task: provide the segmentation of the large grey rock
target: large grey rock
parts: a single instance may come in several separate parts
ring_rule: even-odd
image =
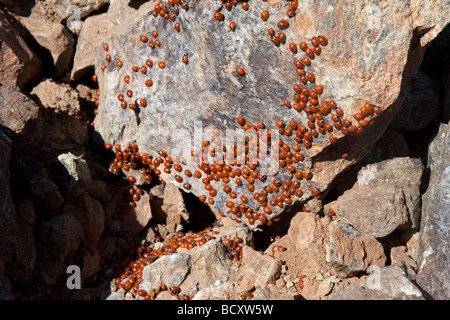
[[[448,124],[441,124],[439,131],[430,146],[428,152],[428,166],[430,170],[430,179],[428,188],[422,198],[423,203],[422,208],[422,216],[420,225],[419,246],[419,270],[417,276],[417,283],[430,295],[435,299],[445,300],[450,298],[449,264],[450,244],[449,238],[450,218],[450,147],[449,139],[450,132]]]
[[[368,165],[362,168],[358,173],[358,186],[365,186],[378,187],[387,183],[391,184],[401,191],[404,195],[406,207],[408,211],[409,221],[404,227],[414,228],[418,228],[418,220],[420,216],[420,190],[421,180],[424,168],[421,160],[417,158],[393,158],[377,163]]]
[[[106,142],[126,146],[133,142],[137,144],[141,153],[149,153],[156,157],[159,150],[164,150],[172,156],[180,145],[191,151],[192,140],[180,142],[179,138],[193,137],[196,122],[201,122],[201,128],[216,127],[223,131],[239,128],[235,119],[241,114],[250,125],[262,120],[267,127],[274,128],[274,122],[279,119],[288,124],[293,119],[306,126],[308,122],[306,113],[284,107],[283,100],[292,96],[292,87],[299,78],[292,65],[293,55],[285,45],[274,46],[266,32],[286,13],[287,3],[271,8],[271,17],[266,23],[260,19],[261,7],[250,4],[249,11],[237,10],[229,13],[221,8],[222,4],[206,5],[201,1],[191,5],[188,11],[181,10],[176,19],[181,25],[181,31],[176,33],[171,22],[151,15],[155,3],[144,3],[137,12],[126,17],[108,41],[109,49],[105,52],[101,43],[97,43],[98,57],[96,68],[100,89],[99,113],[95,121],[97,130]],[[330,40],[320,55],[315,57],[306,72],[313,71],[325,90],[318,103],[334,99],[344,112],[344,117],[356,124],[352,116],[366,102],[392,111],[382,113],[366,133],[346,138],[338,147],[352,156],[347,160],[335,161],[336,157],[321,151],[330,145],[330,133],[319,134],[310,149],[301,148],[306,160],[294,166],[306,172],[312,169],[313,181],[303,180],[299,183],[305,194],[299,200],[310,198],[310,190],[318,184],[323,191],[339,172],[361,159],[383,132],[402,103],[409,86],[408,77],[416,73],[425,47],[448,22],[443,1],[430,5],[392,1],[384,6],[365,1],[353,6],[327,1],[301,1],[299,7],[297,17],[289,20],[291,27],[286,30],[287,42],[301,42],[321,33]],[[212,185],[218,192],[214,199],[214,207],[226,215],[231,214],[225,203],[231,199],[222,191],[223,185],[213,180]],[[147,105],[135,111],[121,109],[117,96],[121,93],[125,95],[129,88],[133,91],[132,98],[124,98],[129,103],[146,99]],[[262,209],[247,190],[247,183],[238,188],[232,180],[230,186],[249,199],[248,205],[262,214]],[[153,49],[138,39],[143,34],[149,36],[153,30],[158,30],[161,46]],[[190,191],[199,196],[204,193],[202,179],[191,178],[183,181],[192,184]],[[129,71],[132,66],[143,66],[150,57],[155,65],[146,73]],[[255,181],[255,191],[261,192],[266,184],[273,182],[274,176],[268,175],[265,183]],[[275,177],[282,181],[293,176],[282,168]],[[217,21],[213,16],[216,10],[221,10],[226,18],[224,22]],[[187,163],[182,169],[197,170],[188,153]],[[225,24],[234,19],[238,26],[234,33]],[[237,67],[245,68],[246,76],[238,76],[235,71]],[[173,183],[174,171],[164,178],[168,183]],[[332,135],[339,139],[345,134],[334,129]],[[186,66],[181,60],[185,53],[190,57]],[[160,69],[156,64],[163,59],[167,67]],[[145,81],[150,77],[154,86],[146,88]],[[303,59],[304,53],[299,51],[293,59]],[[293,138],[281,137],[292,147]],[[283,209],[273,206],[272,212],[280,213]],[[104,61],[107,54],[111,54],[111,63]],[[130,76],[129,86],[123,80],[126,75]],[[325,122],[332,122],[329,114],[324,117]],[[416,34],[416,29],[422,29],[424,33]],[[246,224],[247,219],[237,218]],[[103,64],[106,71],[100,71]],[[122,66],[116,65],[120,59]]]

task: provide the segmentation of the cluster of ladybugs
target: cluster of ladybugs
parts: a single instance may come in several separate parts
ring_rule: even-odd
[[[153,300],[162,292],[168,290],[174,295],[184,300],[188,300],[193,298],[187,295],[180,296],[181,289],[177,286],[167,288],[166,284],[162,284],[157,288],[147,291],[140,288],[139,286],[142,281],[143,271],[144,267],[154,262],[159,258],[163,256],[172,254],[177,252],[179,248],[184,248],[190,250],[195,247],[199,247],[213,239],[220,233],[209,226],[202,231],[198,232],[187,231],[186,233],[178,232],[164,243],[160,242],[153,244],[147,241],[142,245],[137,248],[132,248],[133,251],[138,253],[137,259],[130,261],[125,267],[122,275],[114,279],[115,290],[123,289],[125,292],[129,292],[135,297],[139,296],[147,300]],[[242,238],[235,237],[233,239],[224,238],[224,243],[228,250],[226,256],[232,261],[237,262],[241,260],[242,256]],[[123,257],[122,251],[118,250],[117,255]],[[129,250],[131,246],[127,245],[125,249]],[[123,241],[119,241],[119,244]]]
[[[366,104],[354,115],[357,125],[344,118],[344,113],[334,100],[320,103],[318,98],[323,92],[323,86],[316,84],[315,74],[306,71],[316,56],[321,54],[322,48],[328,44],[326,37],[322,35],[310,38],[311,47],[304,41],[297,46],[305,54],[304,58],[294,61],[294,66],[300,82],[293,85],[292,104],[290,99],[284,99],[283,104],[286,108],[305,113],[308,124],[302,124],[298,119],[292,119],[287,125],[278,119],[275,124],[282,139],[274,140],[274,130],[267,129],[268,143],[277,152],[279,168],[269,172],[274,178],[268,183],[268,169],[257,161],[249,162],[251,154],[256,146],[256,154],[265,154],[265,150],[248,135],[242,138],[244,147],[240,148],[234,144],[230,146],[223,145],[218,135],[218,129],[213,129],[213,141],[203,140],[201,150],[191,152],[192,162],[197,166],[193,171],[185,167],[187,160],[176,155],[170,156],[163,150],[158,151],[159,156],[154,159],[148,154],[140,155],[135,144],[122,151],[119,146],[115,145],[116,157],[109,172],[119,175],[121,170],[140,169],[147,182],[151,181],[151,171],[159,177],[161,170],[172,176],[175,182],[186,190],[192,189],[192,179],[200,179],[205,192],[199,196],[200,200],[215,206],[218,197],[220,202],[216,207],[225,209],[225,214],[238,221],[246,221],[249,225],[260,224],[271,224],[274,218],[273,211],[278,211],[303,196],[301,185],[307,185],[312,196],[320,197],[320,189],[305,182],[312,179],[312,172],[307,168],[299,169],[299,165],[305,160],[305,151],[313,146],[314,139],[328,135],[329,144],[338,141],[333,131],[338,130],[344,135],[363,132],[364,128],[372,123],[367,117],[381,112],[380,108]],[[289,21],[282,19],[277,23],[278,35],[272,27],[267,31],[275,45],[285,43],[286,35],[282,32],[289,27]],[[153,11],[153,15],[172,20],[178,12],[177,6],[183,5],[180,1],[172,1],[168,3],[175,11],[171,15],[166,7],[158,1]],[[258,138],[265,125],[261,120],[255,125],[248,124],[241,115],[236,121],[246,132],[255,131]],[[153,40],[149,41],[149,37],[141,34],[140,41],[154,48],[162,45],[158,40],[158,32],[155,30],[150,33]],[[134,103],[127,103],[125,96],[132,98],[133,92],[129,90],[124,94],[119,94],[117,98],[122,108],[137,109]],[[133,207],[141,195],[142,189],[130,189],[129,204]],[[132,71],[146,74],[147,68],[153,66],[153,61],[147,60],[144,66],[132,66]],[[292,1],[286,13],[288,19],[294,17],[298,8],[298,1]],[[214,158],[218,153],[230,162],[207,162],[208,154]],[[223,0],[227,11],[238,4],[237,0]],[[213,15],[216,20],[223,21],[225,16],[217,10]],[[266,21],[270,15],[267,9],[261,13],[261,19]],[[242,67],[237,67],[236,74],[244,77],[246,73]],[[289,48],[294,54],[298,50],[296,43],[290,43]],[[146,107],[147,102],[143,97],[137,104]],[[153,81],[149,78],[145,82],[147,87],[153,86]],[[134,184],[137,180],[132,176],[128,176],[129,183]],[[241,2],[242,8],[248,11],[248,2]],[[159,61],[158,66],[163,69],[166,63]],[[123,80],[127,83],[131,80],[127,74]],[[105,58],[109,63],[112,59],[108,54]],[[124,63],[117,61],[117,66],[122,67]],[[107,150],[114,147],[110,144],[106,144]],[[108,52],[109,48],[106,43],[103,48]],[[187,64],[187,56],[183,56],[183,61]],[[185,11],[188,5],[184,3]]]
[[[212,230],[211,226],[202,231],[195,233],[189,230],[187,233],[177,232],[174,236],[169,238],[165,243],[158,242],[154,244],[147,241],[137,249],[138,257],[136,260],[130,262],[125,268],[125,272],[120,276],[113,280],[117,290],[121,289],[131,293],[134,297],[138,296],[142,297],[146,300],[154,300],[158,294],[165,290],[169,289],[171,293],[178,296],[181,291],[179,287],[175,286],[168,288],[162,283],[159,288],[147,291],[139,288],[142,279],[142,275],[144,267],[152,263],[162,256],[173,254],[180,248],[186,248],[188,251],[197,246],[202,246],[207,242],[215,238],[218,232]],[[192,298],[184,294],[181,299],[186,300]]]

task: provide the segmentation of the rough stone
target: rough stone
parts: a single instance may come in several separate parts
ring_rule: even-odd
[[[209,241],[205,244],[194,248],[190,250],[184,249],[179,249],[179,251],[191,255],[192,266],[189,274],[181,287],[182,291],[192,295],[194,295],[199,289],[211,287],[218,281],[222,281],[224,277],[234,273],[233,264],[231,260],[226,255],[228,250],[224,242],[225,238],[232,239],[239,236],[243,241],[241,246],[245,247],[253,244],[254,239],[252,234],[248,228],[234,224],[235,225],[225,226],[218,228],[218,234],[214,236],[216,238]]]
[[[389,126],[393,128],[404,131],[414,131],[422,129],[438,119],[441,113],[439,101],[441,86],[439,82],[428,76],[420,72],[419,71],[417,77],[418,85],[412,87],[401,108],[397,116],[393,120]]]
[[[51,69],[51,74],[56,77],[60,77],[70,71],[75,50],[75,40],[68,28],[64,25],[58,22],[48,18],[38,10],[31,10],[31,14],[22,16],[12,14],[27,30],[35,40],[39,46],[43,48],[49,52],[49,58],[41,56],[41,58],[45,63],[46,70],[43,70],[48,73]]]
[[[411,299],[415,300],[419,299],[423,299],[422,293],[409,277],[405,270],[405,267],[403,263],[396,263],[398,264],[383,267],[375,270],[365,281],[364,287],[380,292],[383,295],[387,296],[391,299]]]
[[[429,147],[428,154],[428,165],[430,172],[430,181],[426,192],[422,197],[422,215],[420,224],[419,247],[418,254],[419,260],[418,262],[419,268],[417,276],[417,282],[421,287],[424,290],[435,299],[444,300],[449,299],[450,295],[450,284],[448,271],[450,246],[449,240],[450,212],[450,145],[449,140],[450,132],[448,124],[441,124],[438,132]]]
[[[163,204],[161,208],[165,213],[167,217],[166,220],[166,227],[170,232],[174,232],[176,227],[182,223],[188,220],[189,218],[184,202],[183,196],[180,190],[174,185],[166,184],[164,190],[163,200]]]
[[[33,101],[23,94],[22,94],[17,86],[11,83],[6,83],[0,86],[0,129],[14,142],[14,147],[22,153],[34,154],[35,152],[34,148],[36,147],[42,137],[41,132],[41,123],[39,119],[40,115],[39,108]]]
[[[70,252],[77,250],[83,238],[83,229],[80,222],[70,213],[64,213],[48,221],[42,221],[39,231],[39,240],[37,244],[37,250],[38,254],[37,263],[37,270],[38,280],[48,284],[55,284],[59,276],[63,273],[64,259]]]
[[[337,220],[330,223],[328,230],[328,239],[326,239],[326,261],[335,268],[339,276],[345,278],[353,275],[359,272],[364,271],[370,266],[384,266],[386,262],[386,257],[382,245],[376,240],[370,236],[363,234],[355,229],[350,225],[341,221]]]
[[[108,256],[109,255],[113,255],[116,250],[117,245],[116,244],[117,239],[120,239],[116,237],[103,237],[99,243],[98,245],[98,249],[101,253],[101,256],[104,258]]]
[[[264,287],[270,284],[274,284],[280,274],[282,262],[280,259],[274,258],[268,255],[264,255],[245,245],[242,252],[243,258],[242,265],[240,269],[240,273],[242,278],[242,282],[238,288],[238,292],[246,292],[253,287]]]
[[[411,154],[406,140],[403,133],[397,129],[388,128],[383,134],[363,160],[361,161],[364,166],[368,164],[377,163],[386,160],[394,158],[403,157],[407,157]]]
[[[94,245],[98,244],[101,238],[103,232],[105,228],[105,215],[102,204],[97,200],[91,197],[87,194],[84,194],[83,201],[84,201],[85,213],[84,227]]]
[[[100,263],[101,257],[98,251],[96,249],[93,255],[89,254],[84,257],[83,258],[83,267],[81,273],[82,280],[83,279],[87,279],[93,276],[99,272],[101,268]]]
[[[182,23],[182,30],[179,34],[162,19],[152,17],[153,3],[144,3],[137,12],[127,17],[108,43],[111,63],[104,62],[106,53],[99,42],[97,46],[98,57],[96,67],[100,89],[99,113],[95,121],[97,130],[107,143],[126,145],[135,142],[143,152],[156,156],[160,149],[172,155],[187,151],[189,161],[192,141],[184,139],[193,136],[196,123],[200,122],[203,129],[216,127],[223,131],[237,128],[236,117],[241,114],[250,125],[262,119],[267,127],[274,127],[274,117],[287,123],[295,116],[302,124],[307,125],[306,113],[298,113],[283,106],[283,100],[292,94],[289,90],[298,78],[297,72],[280,71],[279,66],[292,66],[292,53],[285,54],[285,46],[275,47],[267,36],[267,24],[260,19],[260,8],[251,5],[247,12],[233,12],[233,19],[252,26],[233,32],[225,32],[223,23],[215,20],[212,13],[219,7],[207,6],[200,2],[181,12],[179,18]],[[314,180],[304,180],[300,182],[302,190],[309,190],[318,184],[323,191],[340,171],[361,159],[384,131],[401,104],[408,89],[408,77],[416,73],[426,44],[447,24],[448,18],[434,8],[444,8],[443,0],[431,8],[394,0],[382,7],[367,0],[354,6],[346,6],[338,3],[302,1],[299,8],[303,18],[290,20],[291,27],[285,31],[289,41],[301,41],[319,33],[327,36],[329,43],[312,63],[316,76],[325,89],[321,99],[334,99],[347,115],[354,114],[366,101],[385,110],[364,134],[345,138],[345,143],[338,144],[352,156],[347,160],[326,162],[326,156],[319,153],[329,146],[328,134],[318,136],[312,148],[303,150],[305,161],[301,163],[302,170],[312,170]],[[149,56],[155,63],[163,57],[167,68],[152,72],[153,87],[149,88],[144,85],[146,76],[140,73],[133,75],[133,100],[147,98],[147,105],[134,112],[120,108],[116,96],[129,89],[123,79],[132,65],[142,65]],[[149,46],[138,39],[141,34],[148,34],[155,29],[159,30],[162,46],[150,54]],[[211,183],[218,192],[213,206],[227,216],[231,210],[225,206],[228,199],[218,182]],[[199,196],[204,192],[201,179],[187,179],[191,186],[190,191]],[[247,196],[250,206],[261,213],[252,196],[247,193],[245,182],[243,188],[237,188],[238,194]],[[241,65],[246,71],[245,77],[237,76],[234,70]],[[285,10],[280,6],[271,11],[272,19]],[[286,170],[280,170],[276,179],[284,180],[288,175]],[[194,172],[197,168],[192,162],[183,167]],[[190,62],[185,66],[180,59],[186,53]],[[255,190],[262,189],[263,184],[256,180]],[[422,28],[421,22],[428,26],[416,34],[415,29]],[[338,132],[332,132],[338,140],[344,136]],[[172,172],[167,182],[174,183],[172,179],[176,173]],[[265,184],[275,179],[268,175]],[[105,72],[99,71],[102,64],[106,66]],[[122,67],[117,66],[118,59],[124,63]],[[302,201],[311,195],[305,192]],[[281,209],[273,208],[274,213],[280,213]],[[353,19],[357,15],[365,19]],[[391,47],[400,48],[394,52]]]
[[[294,297],[287,294],[283,291],[279,289],[277,289],[275,285],[270,284],[266,286],[257,287],[253,293],[253,299],[256,300],[292,300],[295,298]]]
[[[164,291],[157,295],[156,301],[157,300],[180,300],[175,296],[177,295],[174,295],[168,291]]]
[[[216,286],[212,286],[200,289],[194,296],[191,300],[230,300],[238,298],[235,292],[236,288],[236,284],[232,282],[226,282]]]
[[[420,215],[420,192],[421,178],[423,173],[424,167],[421,160],[417,158],[396,158],[365,166],[358,172],[358,186],[366,186],[377,187],[386,183],[390,183],[403,192],[408,213],[409,219],[408,223],[403,226],[405,228],[417,228]]]
[[[77,118],[69,115],[58,113],[44,113],[41,118],[42,126],[42,138],[39,147],[39,160],[45,162],[54,160],[59,154],[70,152],[80,157],[84,152],[84,145],[89,139],[88,126]]]
[[[96,48],[109,40],[111,35],[115,33],[115,28],[119,25],[122,18],[136,11],[137,10],[127,5],[129,1],[120,0],[118,1],[112,1],[107,13],[96,15],[89,17],[83,22],[77,42],[77,45],[71,73],[71,79],[75,80],[79,79],[94,69],[97,56]]]
[[[47,0],[43,6],[48,8],[49,11],[55,12],[57,17],[62,21],[66,21],[70,16],[79,13],[80,18],[84,18],[88,16],[95,11],[99,10],[104,6],[109,4],[110,0],[63,0],[65,1],[57,0]],[[113,0],[110,2],[115,2]]]
[[[164,284],[169,288],[172,286],[180,286],[183,282],[190,271],[192,266],[192,260],[190,255],[185,253],[177,253],[175,254],[161,257],[155,262],[144,268],[142,275],[142,281],[140,285],[140,288],[147,291],[151,289],[159,288],[160,284]]]
[[[36,241],[34,236],[38,220],[35,214],[32,201],[29,198],[16,206],[15,226],[20,226],[20,232],[15,233],[14,253],[13,251],[12,259],[5,265],[5,269],[10,279],[16,283],[19,283],[25,285],[31,281],[37,257]]]
[[[152,212],[150,204],[150,196],[148,193],[144,193],[141,197],[139,201],[136,201],[136,207],[126,206],[122,208],[124,212],[121,216],[122,220],[114,220],[112,217],[118,208],[118,201],[123,201],[122,194],[128,191],[130,187],[126,186],[121,188],[105,206],[106,221],[111,221],[111,230],[127,232],[129,236],[133,237],[140,233],[148,224],[152,218]]]
[[[77,91],[66,84],[58,83],[51,80],[45,80],[31,91],[31,96],[41,109],[42,137],[39,149],[40,150],[38,159],[44,163],[52,161],[61,154],[70,152],[77,156],[81,156],[84,152],[84,145],[89,139],[89,133],[87,124],[76,117],[76,115],[80,110],[80,104]]]
[[[40,163],[28,157],[24,157],[16,160],[13,167],[15,173],[14,186],[15,190],[20,190],[27,193],[33,197],[38,201],[38,204],[35,203],[35,209],[40,213],[48,214],[55,211],[60,208],[64,201],[64,199],[55,183],[50,179],[44,166]]]
[[[288,231],[288,235],[290,242],[294,247],[299,248],[305,248],[313,244],[319,235],[317,234],[319,230],[317,225],[319,224],[317,215],[313,213],[302,212],[298,212],[291,221],[290,227]]]
[[[107,185],[103,180],[93,179],[92,179],[90,184],[89,185],[88,191],[92,197],[93,197],[103,203],[106,203],[112,200],[112,193],[108,190]]]
[[[355,284],[350,284],[345,288],[330,297],[330,300],[390,300],[389,296],[384,295],[377,291],[365,288],[359,285]]]
[[[72,214],[64,213],[48,221],[42,221],[39,240],[46,245],[48,253],[57,259],[62,260],[72,251],[76,250],[79,246],[83,237],[83,230],[80,222],[76,220]]]
[[[0,51],[0,83],[4,84],[10,82],[15,84],[21,89],[23,89],[33,80],[37,78],[41,70],[41,61],[37,55],[30,49],[26,43],[13,26],[9,23],[8,19],[4,13],[0,11],[0,40],[2,44]]]
[[[76,156],[69,152],[69,153],[59,155],[57,159],[53,164],[52,169],[52,175],[55,181],[64,195],[70,194],[75,198],[81,195],[89,186],[91,182],[91,178],[89,168],[85,160]]]
[[[395,264],[401,262],[405,264],[405,265],[409,265],[416,273],[417,271],[417,262],[408,254],[406,246],[399,246],[391,248],[390,253],[390,258],[391,264]]]
[[[31,95],[38,98],[42,107],[53,112],[66,114],[72,116],[78,115],[80,111],[80,107],[79,98],[77,91],[67,84],[55,82],[50,79],[45,79],[32,89]]]
[[[226,253],[228,252],[225,245],[218,239],[209,241],[201,247],[197,247],[188,251],[182,250],[179,252],[189,252],[191,257],[192,265],[190,272],[181,288],[183,292],[194,293],[200,288],[204,288],[212,286],[219,280],[220,281],[222,277],[229,274],[232,262],[226,258]]]
[[[378,238],[386,236],[390,234],[400,226],[404,225],[408,220],[408,215],[404,193],[391,184],[387,183],[376,187],[364,186],[350,189],[336,200],[325,206],[325,213],[331,208],[335,212],[338,217],[342,217],[356,229],[368,235]]]
[[[50,21],[59,23],[66,22],[69,18],[76,19],[81,19],[86,17],[95,11],[100,9],[105,5],[109,4],[110,0],[62,0],[64,1],[56,0],[39,1],[31,0],[23,0],[21,6],[15,6],[9,9],[14,14],[21,16],[31,16],[29,15],[44,17]],[[112,2],[117,2],[113,0]]]

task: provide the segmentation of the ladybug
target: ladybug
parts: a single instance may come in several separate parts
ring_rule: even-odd
[[[214,15],[213,15],[216,20],[221,21],[225,18],[224,17],[223,14],[219,12],[215,12]]]
[[[262,10],[260,17],[261,15],[261,19],[265,21],[268,20],[269,16],[269,12],[268,10],[264,10],[263,12]]]
[[[245,70],[241,67],[237,67],[236,69],[236,73],[241,76],[244,76],[245,74]]]
[[[289,25],[288,21],[287,21],[283,19],[281,20],[277,23],[277,27],[281,30],[284,30],[288,28],[289,26]]]

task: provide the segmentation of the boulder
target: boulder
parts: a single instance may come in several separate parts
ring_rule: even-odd
[[[64,201],[64,199],[55,183],[50,179],[44,166],[39,162],[27,157],[26,157],[16,159],[13,167],[15,174],[15,178],[13,184],[15,190],[19,190],[24,195],[28,195],[34,198],[35,202],[35,210],[38,215],[47,217],[51,216],[60,209]]]
[[[37,226],[38,220],[35,214],[32,201],[30,198],[26,198],[23,202],[17,204],[16,207],[15,225],[20,227],[20,232],[15,233],[15,238],[14,251],[10,261],[5,264],[5,269],[9,278],[16,283],[20,283],[21,285],[25,285],[31,282],[37,258],[37,252],[35,234]]]
[[[380,268],[375,268],[375,271],[371,273],[364,283],[364,287],[377,292],[382,296],[386,296],[390,299],[415,300],[422,300],[423,298],[421,290],[416,286],[414,282],[405,270],[405,266],[402,262]]]
[[[316,103],[335,101],[340,110],[332,109],[321,118],[332,126],[331,132],[314,133],[311,147],[308,142],[299,146],[305,160],[271,171],[271,166],[281,163],[260,159],[260,167],[257,171],[262,181],[254,179],[255,192],[262,192],[264,187],[276,180],[292,179],[294,171],[311,172],[313,179],[298,181],[304,195],[291,197],[288,202],[303,201],[309,198],[314,187],[324,191],[339,172],[363,158],[387,127],[401,105],[409,89],[410,77],[416,74],[426,45],[447,25],[449,18],[437,8],[444,9],[444,0],[432,5],[409,4],[402,1],[393,1],[384,7],[367,0],[352,6],[325,1],[318,4],[312,0],[300,2],[295,18],[289,19],[289,27],[283,30],[287,38],[286,44],[274,45],[266,31],[273,26],[280,34],[277,21],[284,17],[289,4],[281,2],[272,7],[268,21],[261,20],[261,7],[250,4],[248,10],[224,10],[222,4],[206,5],[201,1],[186,10],[181,9],[174,22],[152,14],[156,3],[148,2],[122,20],[107,43],[97,42],[96,73],[99,81],[100,103],[95,121],[96,129],[105,142],[125,146],[136,143],[140,153],[147,153],[156,158],[161,149],[171,156],[177,155],[186,159],[181,172],[183,183],[176,182],[177,169],[162,178],[180,187],[189,183],[185,190],[199,196],[205,193],[203,179],[207,173],[198,178],[183,176],[186,169],[195,172],[199,167],[191,151],[200,153],[203,139],[217,144],[216,156],[224,156],[225,131],[241,129],[236,119],[241,115],[250,126],[262,121],[265,127],[275,129],[276,119],[289,126],[292,119],[308,128],[307,112],[295,111],[292,88],[299,78],[292,61],[306,57],[302,49],[293,54],[288,47],[290,43],[309,42],[313,36],[324,35],[329,41],[306,67],[306,73],[313,72],[316,80],[305,85],[311,91],[320,83],[324,90]],[[228,184],[241,197],[236,200],[223,190],[222,179],[209,181],[218,194],[207,197],[217,211],[257,228],[261,223],[232,215],[226,202],[235,201],[239,206],[242,196],[246,197],[245,205],[262,214],[264,206],[254,199],[245,178],[242,185],[235,183],[236,175]],[[346,129],[336,129],[331,118],[336,112],[353,124],[352,130],[363,126],[364,133],[353,135]],[[377,108],[361,125],[353,116],[366,102]],[[280,137],[290,149],[295,145],[294,136],[283,133]],[[135,110],[121,107],[118,94],[124,94],[124,102],[136,104]],[[149,47],[149,41],[157,41],[151,34],[156,30],[162,46]],[[285,209],[272,205],[270,219],[275,217]],[[224,21],[219,21],[213,17],[216,11],[223,13]],[[212,128],[219,128],[219,137],[213,141]],[[237,26],[234,32],[226,25],[233,20]],[[174,29],[177,22],[181,25],[179,33]],[[153,61],[152,67],[146,65],[147,58]],[[148,41],[141,41],[140,35],[146,36]],[[147,67],[146,73],[141,71],[140,66]],[[207,165],[216,161],[209,157]],[[330,152],[332,148],[337,149],[337,154]],[[232,171],[237,168],[232,162]],[[277,195],[271,194],[268,201]],[[345,152],[348,156],[340,159]]]
[[[171,232],[175,231],[177,226],[183,222],[188,221],[189,217],[184,202],[183,196],[180,190],[174,185],[170,184],[166,184],[164,188],[163,203],[161,208],[167,216],[166,221],[166,225],[167,229]]]
[[[136,11],[136,9],[128,5],[128,1],[124,0],[112,1],[106,13],[95,15],[88,17],[84,20],[77,40],[77,44],[71,72],[71,80],[78,80],[89,72],[93,71],[94,69],[97,54],[96,49],[98,45],[108,41],[111,35],[115,33],[114,29],[118,26],[124,17],[131,14]]]
[[[408,215],[404,193],[399,189],[395,188],[392,184],[387,183],[376,187],[365,186],[353,188],[347,191],[335,201],[325,206],[325,213],[332,209],[336,215],[351,224],[354,228],[363,233],[378,238],[385,237],[401,226],[408,222]]]
[[[363,186],[378,187],[387,183],[392,184],[395,188],[400,190],[404,194],[405,202],[408,213],[408,222],[403,228],[417,228],[420,214],[420,188],[422,176],[424,169],[421,159],[405,157],[406,158],[399,158],[389,159],[378,163],[370,164],[362,168],[358,173],[358,186]]]
[[[46,65],[45,73],[56,77],[60,77],[70,71],[75,50],[75,46],[76,42],[73,36],[67,27],[62,24],[47,17],[37,10],[31,10],[31,14],[23,16],[12,14],[26,29],[40,47],[44,49],[49,54],[41,54],[40,58]]]
[[[349,277],[366,270],[370,266],[384,266],[386,262],[386,258],[383,247],[380,242],[368,235],[363,234],[348,224],[341,221],[337,220],[330,223],[328,230],[328,237],[326,240],[326,261],[335,268],[339,276],[344,278]]]
[[[130,201],[126,201],[124,194],[129,192],[129,186],[124,186],[115,193],[110,201],[104,205],[104,209],[106,216],[106,221],[111,224],[111,230],[126,232],[129,236],[134,237],[144,230],[152,218],[152,210],[150,204],[151,199],[150,195],[146,192],[141,195],[139,201],[135,201],[136,206],[132,208],[129,204]]]
[[[40,141],[42,136],[41,131],[40,113],[39,108],[33,101],[21,92],[17,86],[12,83],[6,83],[0,86],[0,128],[13,142],[13,147],[23,153],[32,155],[36,153],[36,146]]]
[[[180,286],[188,275],[192,266],[191,255],[184,253],[174,253],[176,254],[161,257],[155,262],[144,268],[142,275],[142,281],[139,285],[140,289],[148,291],[152,289],[157,289],[161,284],[165,284],[169,288],[172,286]]]
[[[42,63],[38,56],[32,51],[17,31],[10,23],[6,15],[0,10],[0,40],[2,45],[0,49],[0,83],[4,84],[9,82],[17,85],[20,89],[24,89],[31,81],[36,79],[40,74]]]
[[[48,112],[52,112],[66,114],[72,116],[77,116],[80,112],[79,93],[68,84],[56,82],[50,79],[45,79],[36,86],[31,92],[31,96],[37,99],[42,107]]]
[[[388,296],[380,294],[380,292],[365,288],[359,285],[355,284],[351,284],[346,287],[330,297],[330,300],[391,300]]]
[[[37,244],[37,253],[38,251],[36,274],[37,280],[46,284],[56,284],[59,277],[64,271],[64,258],[78,249],[81,242],[84,236],[81,223],[70,213],[64,213],[48,221],[42,221],[39,231],[39,240]]]
[[[449,241],[450,213],[450,147],[449,138],[450,132],[448,124],[441,124],[438,132],[429,147],[428,154],[428,167],[430,171],[430,178],[428,187],[425,193],[422,197],[423,204],[420,225],[418,259],[418,272],[416,280],[419,286],[434,299],[443,300],[449,299],[450,295],[449,272],[448,272],[450,245]]]
[[[247,293],[257,287],[265,287],[270,284],[274,284],[277,279],[280,275],[282,262],[280,259],[271,257],[271,256],[259,253],[252,248],[244,245],[243,250],[243,258],[242,265],[240,269],[240,273],[242,280],[237,289],[239,293]]]

